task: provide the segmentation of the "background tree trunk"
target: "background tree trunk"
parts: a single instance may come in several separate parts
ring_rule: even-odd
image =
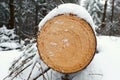
[[[9,24],[8,28],[11,29],[15,28],[14,27],[14,0],[10,0],[9,4],[10,10],[10,17]]]
[[[112,24],[113,23],[114,11],[114,4],[115,0],[112,0],[112,9],[111,20]]]
[[[105,0],[104,9],[102,18],[101,22],[101,26],[100,24],[99,28],[96,29],[96,32],[99,34],[103,34],[107,31],[105,31],[106,21],[106,16],[107,8],[107,4],[108,0]]]
[[[102,19],[102,23],[100,27],[103,28],[104,28],[106,24],[105,21],[107,9],[107,4],[108,0],[105,0],[104,10]]]
[[[35,13],[35,26],[38,25],[38,5],[36,3],[35,10],[36,8]]]

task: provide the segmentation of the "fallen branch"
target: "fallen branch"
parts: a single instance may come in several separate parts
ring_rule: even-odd
[[[29,80],[32,73],[36,64],[36,62],[35,62],[32,67],[31,71],[27,79],[28,80]]]
[[[33,80],[37,80],[40,76],[45,74],[46,72],[50,70],[49,66],[47,69],[46,69],[41,73],[34,78],[33,79]]]
[[[18,67],[17,67],[8,75],[10,76],[16,72],[14,71],[19,71],[17,70],[21,69],[21,67],[24,67],[22,66],[30,61],[31,60],[27,61],[27,60],[35,56],[35,54],[34,54],[30,56],[21,62],[23,63]]]
[[[28,65],[16,74],[11,80],[12,80],[16,77],[23,71],[31,65],[33,64],[31,63]]]
[[[11,80],[12,80],[16,77],[23,71],[31,65],[33,63],[31,63],[25,67],[14,76],[13,76]],[[11,76],[12,75],[9,75],[7,76],[2,80],[4,80]],[[13,71],[13,73],[14,73],[14,72]]]

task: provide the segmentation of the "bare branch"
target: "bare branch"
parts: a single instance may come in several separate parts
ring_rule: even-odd
[[[27,68],[31,65],[33,64],[31,63],[28,65],[16,74],[11,80],[12,80],[16,77]]]
[[[33,63],[31,63],[25,67],[20,71],[16,74],[15,73],[15,77],[14,75],[11,80],[12,80],[16,77],[27,68]],[[11,76],[11,74],[10,74],[3,79],[4,80]]]
[[[36,64],[36,61],[33,65],[33,66],[29,75],[27,79],[28,80],[29,80],[30,77],[33,71]]]
[[[47,69],[46,69],[41,73],[32,80],[37,80],[40,76],[44,75],[46,72],[50,70],[49,66]]]

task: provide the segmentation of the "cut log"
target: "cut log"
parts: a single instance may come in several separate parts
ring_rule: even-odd
[[[37,45],[40,56],[45,63],[51,68],[57,71],[64,73],[71,73],[79,71],[83,69],[90,63],[94,56],[96,48],[96,38],[94,34],[93,30],[89,24],[85,20],[81,19],[74,15],[70,14],[61,14],[63,15],[59,15],[47,21],[42,28],[39,33],[37,39]]]

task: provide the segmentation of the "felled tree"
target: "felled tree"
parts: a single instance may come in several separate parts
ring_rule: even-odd
[[[65,75],[60,73],[53,71],[56,70],[63,73],[70,73],[82,70],[83,69],[90,63],[93,58],[93,57],[95,54],[96,44],[96,40],[94,32],[94,24],[91,17],[85,9],[78,5],[72,4],[64,4],[62,5],[57,7],[47,15],[46,16],[40,23],[39,26],[39,30],[42,31],[40,36],[39,34],[37,38],[37,42],[36,44],[36,39],[31,40],[31,43],[29,44],[24,48],[23,49],[23,53],[19,59],[15,60],[10,68],[10,72],[8,76],[4,79],[11,79],[11,80],[19,78],[27,80],[38,80],[36,79],[45,80],[63,80],[68,79],[72,80],[73,76],[72,78],[71,75],[66,75],[64,79],[64,77],[61,77]],[[55,63],[56,63],[57,58],[53,58],[55,59],[55,62],[54,62],[50,62],[50,64],[50,65],[45,61],[45,59],[51,60],[50,55],[51,57],[55,55],[57,55],[49,51],[48,51],[48,55],[47,54],[47,50],[51,50],[55,52],[58,50],[58,51],[62,51],[58,58],[61,59],[60,63],[64,62],[61,57],[60,56],[66,57],[67,64],[68,66],[73,68],[72,71],[69,67],[68,69],[63,67],[62,68],[54,66]],[[51,42],[49,44],[49,40],[51,41],[52,40],[60,42],[60,44],[55,44],[57,43]],[[59,48],[53,49],[52,46],[56,46],[58,45],[61,47]],[[69,58],[75,53],[75,57],[74,59]],[[72,66],[71,61],[73,61],[73,64],[77,65],[77,69],[76,66]],[[42,61],[42,60],[46,63],[48,64],[48,66],[45,65]],[[47,29],[42,25],[48,26]],[[51,27],[49,27],[49,22],[53,24],[50,24]],[[61,34],[62,32],[66,35],[65,36]],[[38,46],[39,53],[38,54],[37,48]],[[86,76],[82,75],[82,72],[81,74],[82,76],[86,78]],[[84,56],[82,57],[80,57],[80,54]],[[81,49],[81,53],[79,54],[80,49]],[[51,66],[50,66],[53,63],[53,67]],[[52,32],[56,34],[54,34],[50,33]],[[79,57],[81,61],[80,63],[79,59]],[[90,75],[87,80],[89,80]],[[45,54],[44,53],[44,49],[45,50]],[[39,58],[39,54],[41,55]],[[54,26],[59,25],[56,27]],[[49,39],[47,42],[48,37]],[[75,25],[73,23],[74,21]],[[55,29],[52,28],[55,27]],[[46,55],[46,57],[43,55]],[[65,63],[63,63],[65,65],[66,67]],[[45,38],[45,43],[44,41]],[[65,52],[66,54],[63,53]],[[77,56],[77,60],[76,58]]]

